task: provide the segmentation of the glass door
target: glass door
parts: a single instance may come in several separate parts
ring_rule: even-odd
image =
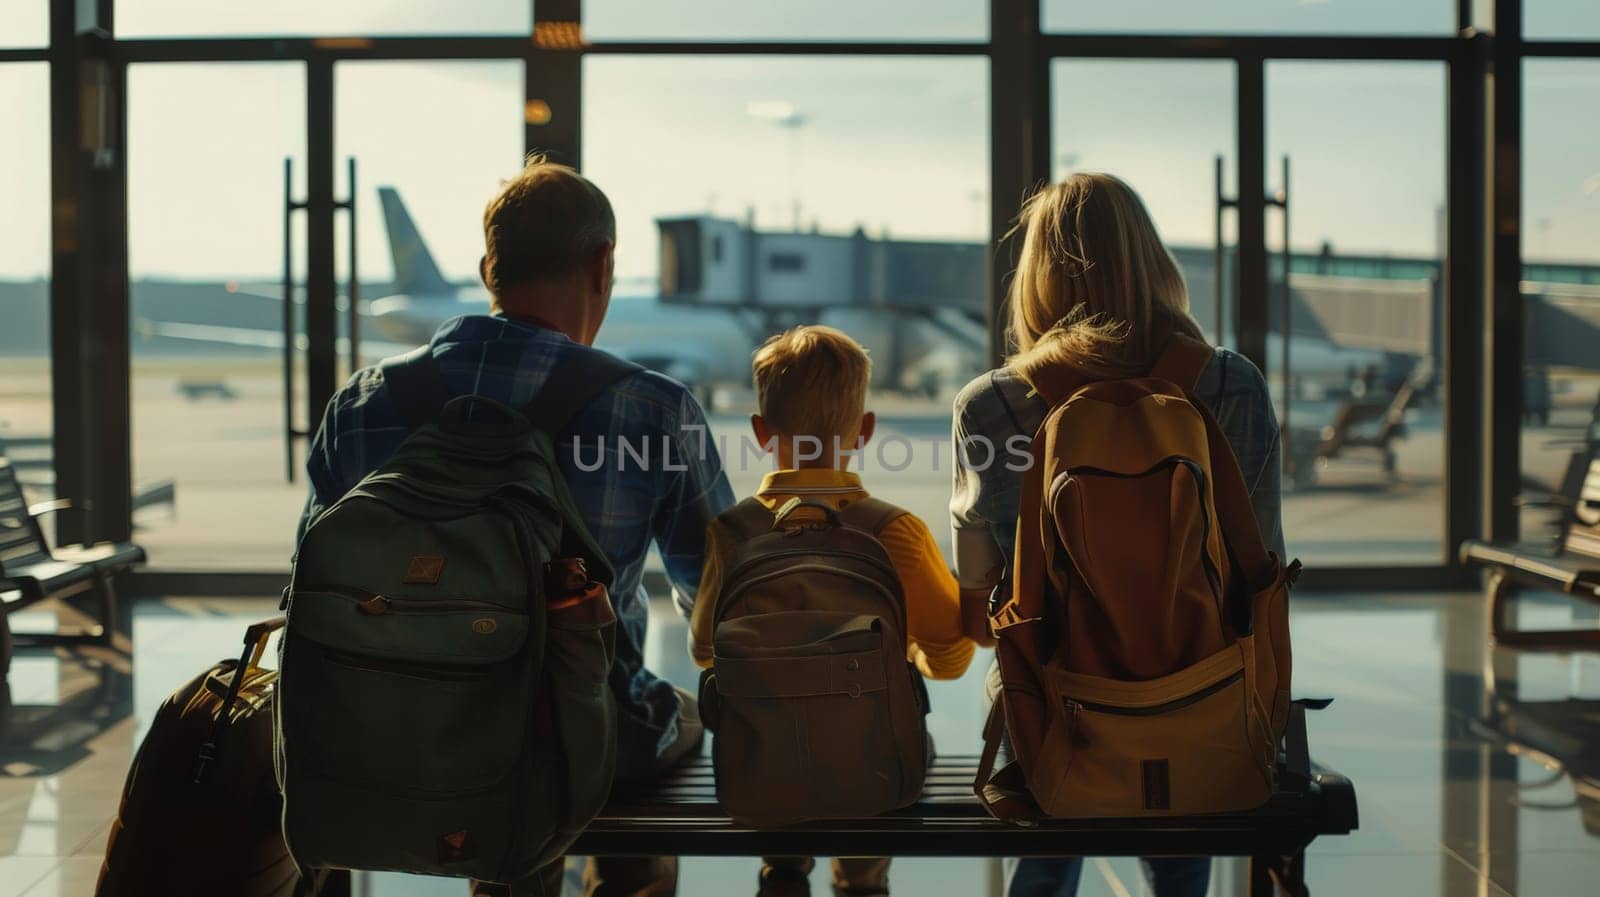
[[[304,492],[285,481],[284,391],[301,373],[282,369],[285,303],[297,302],[282,290],[284,249],[283,174],[285,159],[296,160],[296,192],[303,195],[306,130],[304,66],[297,63],[133,64],[128,69],[128,173],[131,298],[133,467],[136,538],[147,549],[153,569],[286,570]],[[303,222],[296,222],[295,244],[304,245]]]

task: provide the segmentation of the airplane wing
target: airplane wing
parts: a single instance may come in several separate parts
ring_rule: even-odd
[[[277,302],[283,302],[283,293],[281,283],[251,283],[231,280],[224,283],[224,290],[229,294],[269,300]],[[336,308],[342,311],[348,308],[348,293],[345,282],[340,282],[336,288],[335,294]],[[301,306],[305,305],[304,284],[297,284],[292,300],[294,305]]]
[[[279,351],[283,348],[283,334],[275,330],[178,322],[155,321],[141,318],[135,322],[134,332],[142,340],[157,339],[170,339],[224,346]],[[364,337],[359,341],[363,360],[375,360],[410,351],[414,346]],[[295,337],[295,348],[301,352],[309,347],[308,338],[302,334]],[[348,337],[339,337],[336,344],[338,353],[348,353],[349,344]]]
[[[179,322],[156,321],[142,318],[135,322],[135,333],[141,340],[164,339],[259,350],[282,351],[283,335],[275,330]],[[602,342],[598,347],[691,386],[709,385],[719,367],[711,359],[683,346],[608,346]],[[409,351],[416,346],[363,337],[360,342],[363,362],[371,362]],[[310,343],[303,333],[295,338],[295,350],[304,351]],[[337,341],[337,350],[341,355],[348,352],[348,338],[340,337]]]

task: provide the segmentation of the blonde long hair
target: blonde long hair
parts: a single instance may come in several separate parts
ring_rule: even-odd
[[[1105,173],[1079,173],[1042,189],[1024,202],[1016,227],[1025,230],[1021,256],[1009,290],[1009,333],[1014,353],[1007,363],[1019,370],[1064,362],[1095,377],[1110,378],[1143,375],[1174,332],[1204,338],[1189,310],[1188,291],[1175,260],[1165,247],[1141,199],[1124,181]]]

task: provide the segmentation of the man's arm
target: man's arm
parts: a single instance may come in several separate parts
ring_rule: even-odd
[[[664,436],[668,455],[658,467],[661,480],[651,531],[674,590],[678,610],[687,617],[692,614],[705,561],[707,542],[707,529],[715,517],[734,503],[733,493],[722,466],[721,457],[698,404],[685,388],[681,394],[679,410]]]

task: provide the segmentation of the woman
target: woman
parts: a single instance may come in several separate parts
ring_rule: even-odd
[[[1050,409],[1014,371],[1028,362],[1047,360],[1067,364],[1103,380],[1145,375],[1173,333],[1204,338],[1189,310],[1187,289],[1176,263],[1164,246],[1141,200],[1124,182],[1107,174],[1078,174],[1041,190],[1024,204],[1017,225],[1025,231],[1022,252],[1008,297],[1010,338],[1015,353],[1005,366],[979,376],[964,388],[955,401],[953,424],[955,445],[1016,447],[1035,433]],[[975,446],[967,464],[956,466],[951,508],[958,577],[962,586],[964,616],[969,633],[989,643],[984,610],[990,592],[1010,562],[1015,537],[1022,473]],[[1216,416],[1241,466],[1266,547],[1284,554],[1281,520],[1279,430],[1264,377],[1248,359],[1219,347],[1201,378],[1195,395]],[[1008,897],[1072,897],[1076,890],[1082,860],[1022,860],[1008,868]],[[1140,864],[1156,897],[1199,897],[1209,884],[1209,858],[1144,858]],[[991,694],[997,687],[995,671],[991,669]]]

